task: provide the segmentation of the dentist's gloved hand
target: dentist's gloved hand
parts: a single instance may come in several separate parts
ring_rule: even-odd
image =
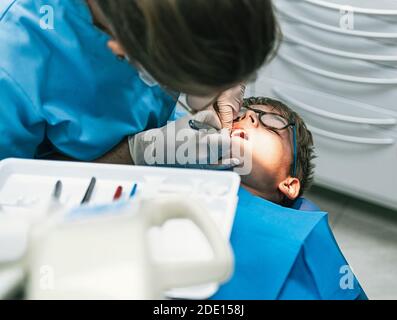
[[[221,129],[221,122],[215,111],[211,110],[207,110],[198,113],[194,116],[190,115],[171,123],[164,127],[143,132],[129,138],[129,144],[131,156],[136,165],[152,165],[172,167],[193,168],[219,170],[227,170],[235,167],[240,164],[239,160],[230,158],[231,150],[231,143],[230,130],[226,129]],[[191,128],[191,123],[196,123],[200,124],[204,127],[210,127],[214,129],[195,130]]]
[[[233,120],[236,119],[239,113],[242,106],[246,87],[245,84],[241,84],[228,90],[222,93],[215,104],[214,108],[218,112],[221,122],[223,128],[232,129],[233,124]]]

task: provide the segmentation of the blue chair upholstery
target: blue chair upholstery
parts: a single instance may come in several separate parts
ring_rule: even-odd
[[[350,271],[349,283],[353,286],[346,289],[341,284],[346,278],[348,263],[340,250],[329,226],[327,213],[323,212],[312,202],[303,198],[297,200],[293,208],[283,207],[253,195],[244,189],[240,189],[238,206],[231,238],[231,243],[235,256],[235,271],[231,280],[222,286],[212,299],[259,299],[270,300],[277,299],[284,300],[288,299],[319,300],[348,300],[365,299],[366,296],[357,279]]]
[[[316,204],[309,200],[302,197],[297,199],[292,207],[293,209],[301,211],[321,211],[319,207]],[[356,299],[357,300],[367,300],[368,298],[363,290],[362,289],[359,295]]]
[[[303,211],[321,211],[321,209],[315,204],[311,201],[302,197],[297,199],[292,207],[293,209]]]

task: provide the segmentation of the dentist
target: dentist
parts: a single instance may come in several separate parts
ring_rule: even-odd
[[[72,0],[1,0],[0,5],[0,160],[9,157],[42,158],[58,152],[68,158],[86,161],[117,159],[125,164],[131,162],[127,138],[145,130],[164,126],[173,116],[179,93],[187,94],[187,102],[193,110],[201,110],[215,103],[223,128],[229,128],[239,109],[244,91],[244,85],[274,53],[277,46],[278,31],[270,0]]]

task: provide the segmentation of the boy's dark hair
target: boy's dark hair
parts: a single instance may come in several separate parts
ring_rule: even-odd
[[[197,95],[205,95],[231,86],[248,79],[266,62],[270,60],[277,49],[281,35],[273,9],[271,0],[93,0],[106,18],[115,37],[121,44],[132,61],[145,69],[163,86],[174,91]]]
[[[296,176],[300,181],[301,187],[299,195],[300,196],[309,189],[313,181],[314,175],[314,166],[313,161],[316,157],[314,151],[314,144],[312,134],[308,129],[304,121],[299,115],[286,105],[280,101],[265,97],[252,97],[244,100],[244,106],[263,105],[272,107],[274,111],[293,123],[295,123],[296,130],[297,150]],[[291,203],[281,203],[289,206]],[[293,165],[291,162],[291,170]]]

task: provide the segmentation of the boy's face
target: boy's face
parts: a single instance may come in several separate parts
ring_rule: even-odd
[[[244,114],[235,121],[232,132],[232,140],[234,146],[239,146],[241,154],[249,154],[252,159],[252,169],[250,174],[241,177],[243,184],[256,193],[261,196],[272,201],[278,201],[286,194],[280,188],[280,184],[290,177],[290,171],[293,160],[293,136],[291,127],[281,130],[275,132],[265,127],[260,121],[259,114],[251,110],[247,110]],[[251,108],[258,110],[280,114],[270,106],[260,105],[251,106]]]

